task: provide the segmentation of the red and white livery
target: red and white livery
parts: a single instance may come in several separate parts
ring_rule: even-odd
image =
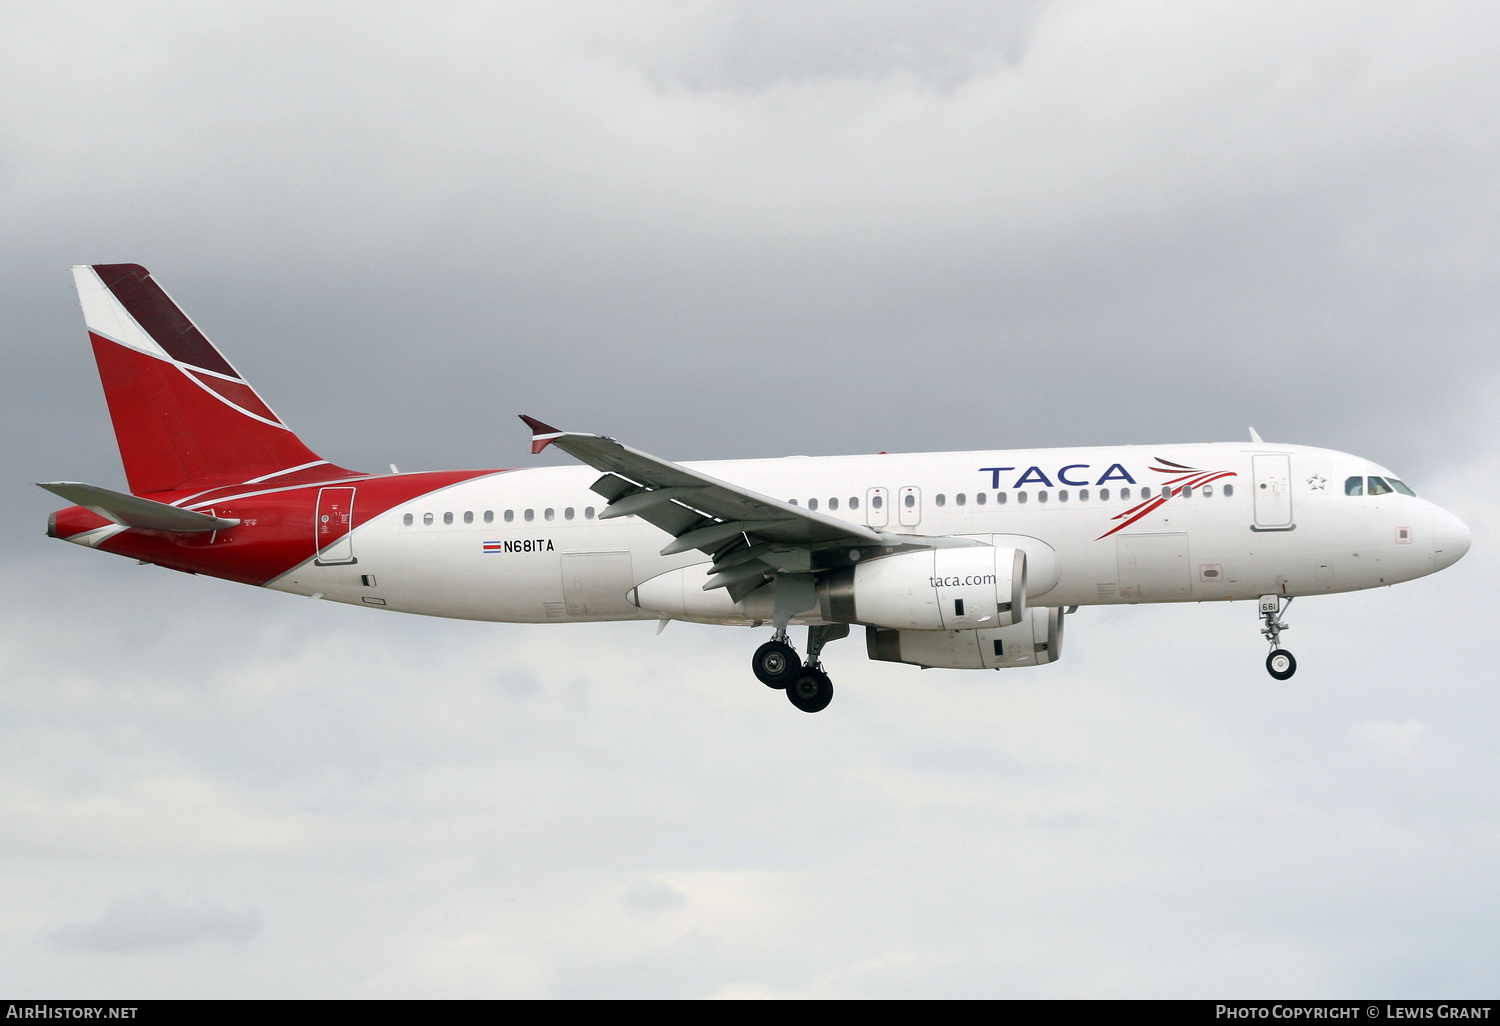
[[[381,610],[513,623],[678,619],[772,629],[752,660],[756,676],[810,713],[828,706],[833,688],[820,660],[824,645],[862,626],[870,657],[924,666],[995,669],[1051,663],[1060,658],[1064,615],[1083,605],[1257,599],[1271,675],[1285,680],[1297,665],[1280,644],[1284,609],[1293,597],[1384,586],[1440,571],[1468,551],[1469,531],[1454,515],[1418,497],[1392,473],[1359,457],[1318,448],[1251,442],[769,459],[677,464],[604,437],[558,430],[528,416],[533,453],[553,444],[585,466],[370,474],[338,467],[307,448],[144,269],[135,264],[75,266],[73,271],[125,471],[128,493],[71,481],[41,485],[74,504],[51,515],[50,536],[161,566]],[[792,624],[809,628],[802,654],[788,640]]]

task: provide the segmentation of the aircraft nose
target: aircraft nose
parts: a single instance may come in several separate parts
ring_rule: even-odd
[[[1469,550],[1471,538],[1468,528],[1458,517],[1447,511],[1440,508],[1435,511],[1434,519],[1433,546],[1436,568],[1441,570],[1455,563]]]

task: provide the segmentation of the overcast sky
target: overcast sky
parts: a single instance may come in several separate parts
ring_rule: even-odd
[[[1500,309],[1500,9],[1482,2],[989,0],[526,3],[0,3],[0,427],[7,441],[0,501],[0,991],[50,997],[305,996],[1493,996],[1500,988],[1500,706],[1493,653]],[[1266,438],[1353,451],[1387,465],[1474,529],[1471,555],[1443,574],[1386,591],[1304,600],[1290,610],[1296,678],[1271,681],[1252,604],[1085,609],[1071,619],[1062,663],[992,675],[868,663],[859,638],[827,649],[839,697],[826,713],[805,717],[751,678],[747,658],[764,633],[682,625],[505,626],[391,617],[171,573],[45,540],[46,479],[124,484],[66,267],[96,261],[143,263],[316,451],[360,469],[531,466],[522,412],[677,459],[1086,444]]]

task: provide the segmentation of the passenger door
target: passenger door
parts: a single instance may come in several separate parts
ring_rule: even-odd
[[[314,531],[317,554],[315,564],[321,566],[353,564],[357,562],[352,551],[352,510],[355,494],[355,487],[326,487],[319,490],[315,515]]]
[[[1294,526],[1293,519],[1290,473],[1290,456],[1286,454],[1258,454],[1253,457],[1254,527],[1259,530],[1289,530]]]

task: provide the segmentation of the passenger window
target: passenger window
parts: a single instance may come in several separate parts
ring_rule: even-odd
[[[909,492],[904,498],[904,504],[907,509],[912,509],[915,505],[915,496]]]
[[[1028,500],[1028,493],[1025,491],[1019,491],[1017,494],[1017,502],[1024,505]]]
[[[526,509],[523,515],[525,522],[532,522],[535,517],[535,513],[533,509]]]
[[[595,515],[595,507],[585,507],[585,519],[593,519]]]
[[[486,510],[483,517],[484,523],[489,524],[494,522],[494,510]]]
[[[1160,494],[1162,498],[1170,498],[1172,494],[1172,487],[1163,485],[1160,490]]]
[[[1003,492],[996,492],[996,501],[997,505],[1003,505],[1007,503],[1007,493]]]
[[[958,493],[955,498],[956,504],[963,507],[966,503],[966,495],[963,493]]]
[[[859,499],[856,497],[850,497],[848,504],[850,510],[857,510],[859,507]],[[878,496],[875,501],[878,503]]]
[[[1192,490],[1191,486],[1184,486],[1181,491],[1182,498],[1192,498]]]
[[[544,512],[544,519],[549,522],[555,519],[555,510],[552,508],[547,508]]]
[[[987,494],[982,492],[980,493],[976,493],[976,497],[975,501],[977,505],[985,505],[987,501]]]
[[[1060,502],[1064,502],[1068,501],[1069,494],[1067,490],[1060,490],[1058,494],[1058,499]]]
[[[1131,490],[1127,487],[1121,487],[1119,494],[1120,501],[1125,501],[1129,500],[1131,496]]]
[[[817,498],[813,498],[808,500],[808,510],[816,511],[819,507]]]
[[[839,509],[839,499],[835,497],[828,499],[828,503],[830,511],[835,511]]]
[[[798,500],[794,498],[788,500],[789,504],[795,506],[799,505]]]
[[[946,498],[944,494],[938,493],[934,500],[937,507],[944,507],[946,504]],[[906,497],[908,509],[911,507],[913,497],[909,495]]]
[[[434,515],[429,512],[423,514],[423,521],[424,525],[432,525],[434,521]]]
[[[451,525],[454,521],[454,516],[452,512],[445,512],[443,515],[443,523],[446,525]]]
[[[514,521],[514,511],[507,509],[504,514],[504,521],[509,523]]]
[[[877,494],[871,497],[871,504],[872,508],[878,510],[883,507],[883,497]]]
[[[1371,475],[1368,479],[1368,494],[1372,496],[1388,494],[1394,490],[1387,484],[1383,478]]]
[[[1110,500],[1110,489],[1106,488],[1102,488],[1099,492],[1099,499],[1106,502]]]
[[[567,507],[564,512],[564,518],[569,521],[573,520],[575,516],[575,511],[573,507]]]
[[[1212,497],[1213,493],[1213,487],[1211,484],[1202,485],[1201,491],[1204,498]]]
[[[1040,503],[1046,503],[1049,498],[1049,492],[1045,490],[1040,490],[1036,500]]]
[[[1223,490],[1224,497],[1232,497],[1234,490],[1232,484],[1225,483]]]
[[[474,520],[474,515],[472,511],[465,511],[463,517],[464,524],[472,524]]]
[[[412,526],[414,522],[414,516],[410,513],[406,513],[403,518],[403,524],[406,526]]]
[[[1088,502],[1090,494],[1088,489],[1081,489],[1078,494],[1078,501],[1083,502]]]

